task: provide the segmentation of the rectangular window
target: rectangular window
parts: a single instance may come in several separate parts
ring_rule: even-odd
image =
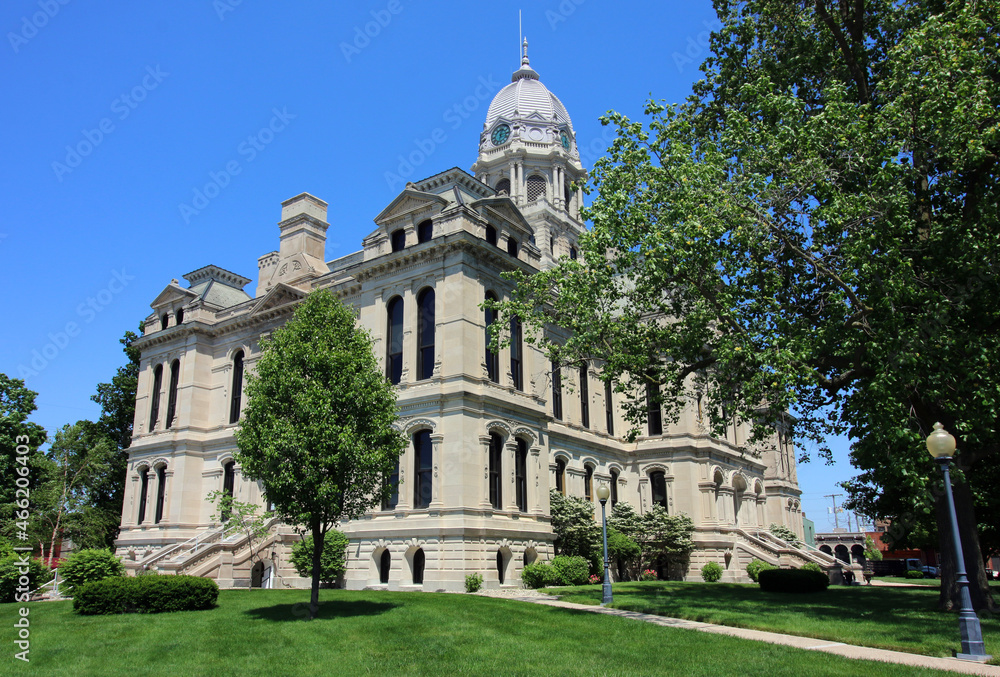
[[[614,411],[613,388],[610,380],[605,382],[605,399],[606,427],[608,435],[614,435]]]
[[[660,435],[663,433],[661,408],[658,400],[660,389],[659,383],[647,382],[646,388],[647,410],[648,436]]]
[[[515,467],[516,499],[518,509],[522,512],[527,512],[527,457],[528,453],[527,444],[523,439],[517,439],[517,453]]]
[[[498,510],[502,508],[501,474],[503,446],[503,439],[496,433],[491,433],[490,437],[489,460],[489,482],[490,502],[493,508]]]
[[[552,363],[552,404],[553,418],[561,420],[563,415],[562,406],[562,395],[561,372],[559,364],[554,360]]]
[[[414,453],[415,457],[414,508],[425,508],[429,507],[432,497],[433,450],[429,430],[421,430],[413,436]]]
[[[519,320],[516,316],[511,319],[510,328],[510,365],[514,388],[518,390],[523,390],[523,363],[522,328]]]
[[[386,479],[386,483],[390,490],[389,496],[382,502],[382,510],[390,510],[395,509],[398,503],[399,462],[397,458],[394,470]]]
[[[579,376],[580,380],[581,414],[581,423],[584,428],[589,428],[590,424],[589,411],[589,382],[587,366],[581,367]]]

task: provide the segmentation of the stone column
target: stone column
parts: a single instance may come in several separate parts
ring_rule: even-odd
[[[432,494],[430,508],[438,508],[443,506],[443,494],[442,487],[443,479],[440,475],[440,468],[444,467],[441,456],[442,454],[442,442],[445,435],[438,433],[434,433],[430,435],[432,443]]]
[[[529,471],[529,475],[526,482],[528,490],[528,494],[527,498],[529,510],[534,514],[541,514],[542,510],[540,500],[542,490],[541,483],[542,472],[541,457],[541,447],[534,446],[529,449],[529,460],[527,464]]]
[[[491,436],[487,435],[480,435],[479,438],[483,453],[482,455],[483,463],[482,479],[480,492],[481,494],[479,504],[482,509],[490,509],[489,490],[489,460]]]
[[[517,443],[515,438],[511,436],[504,445],[504,467],[502,468],[501,481],[504,486],[504,496],[503,504],[505,510],[512,512],[518,512],[516,500],[516,461]]]

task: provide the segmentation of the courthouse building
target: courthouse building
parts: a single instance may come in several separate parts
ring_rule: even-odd
[[[360,324],[373,334],[375,352],[398,391],[399,426],[410,441],[399,462],[397,495],[362,518],[339,526],[350,538],[345,586],[461,591],[466,574],[483,573],[487,587],[518,585],[524,564],[553,557],[549,489],[596,501],[596,486],[610,484],[612,502],[627,501],[642,513],[656,504],[694,519],[696,547],[686,576],[694,576],[707,560],[724,565],[726,580],[744,580],[744,565],[755,557],[777,564],[800,563],[812,556],[761,533],[773,522],[803,534],[793,445],[781,430],[759,456],[740,453],[748,429],[734,422],[724,438],[712,437],[700,401],[693,396],[677,424],[665,425],[653,411],[640,438],[628,443],[620,399],[598,379],[598,366],[555,374],[542,353],[523,342],[518,325],[481,308],[484,299],[503,299],[511,289],[502,272],[543,270],[578,252],[581,197],[570,185],[585,178],[570,115],[529,64],[526,49],[522,64],[489,105],[471,170],[451,168],[410,184],[378,214],[359,252],[326,261],[327,202],[305,193],[282,202],[277,250],[259,257],[257,281],[210,264],[169,283],[155,299],[140,340],[141,364],[118,551],[130,568],[211,576],[223,585],[306,586],[287,560],[298,534],[276,521],[253,568],[244,537],[223,538],[207,495],[216,490],[264,506],[261,486],[241,476],[233,434],[245,404],[244,377],[260,356],[260,339],[287,321],[299,301],[311,290],[325,288],[358,311]],[[487,327],[498,320],[512,331],[512,345],[495,353],[488,348]]]

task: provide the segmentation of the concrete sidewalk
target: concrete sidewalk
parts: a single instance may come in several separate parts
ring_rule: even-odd
[[[536,594],[510,597],[517,600],[556,607],[604,614],[648,622],[662,626],[695,630],[765,642],[807,650],[820,651],[848,658],[869,660],[950,671],[964,674],[1000,677],[1000,666],[992,666],[951,658],[940,658],[887,650],[863,647],[841,643],[764,631],[737,628],[600,607],[560,601],[556,598]],[[958,640],[956,627],[956,645]]]

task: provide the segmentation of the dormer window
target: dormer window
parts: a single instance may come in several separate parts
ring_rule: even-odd
[[[508,238],[507,243],[507,250],[508,254],[516,258],[518,254],[518,242],[512,238]]]
[[[485,238],[487,243],[497,247],[497,233],[496,228],[488,224],[485,229]]]
[[[164,330],[168,328],[168,316],[165,312],[160,318],[160,322],[161,330]]]
[[[403,250],[406,245],[405,231],[402,229],[397,229],[391,233],[390,239],[391,243],[391,252],[397,252]]]
[[[184,310],[179,308],[176,312],[176,324],[179,325],[183,322],[184,316]]]
[[[432,239],[433,231],[433,223],[431,219],[426,219],[418,224],[417,229],[417,235],[418,243],[422,243],[430,241]]]

